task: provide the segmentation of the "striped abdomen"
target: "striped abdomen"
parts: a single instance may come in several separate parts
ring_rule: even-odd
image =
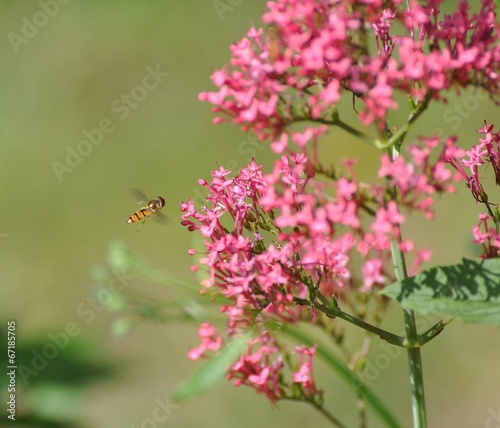
[[[128,218],[127,223],[134,223],[150,215],[152,213],[151,212],[144,208],[142,208],[136,212],[131,216]]]

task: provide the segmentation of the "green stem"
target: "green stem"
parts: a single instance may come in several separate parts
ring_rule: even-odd
[[[311,399],[310,403],[328,419],[339,428],[347,428],[347,426],[341,422],[331,413],[324,407],[312,400]]]
[[[296,339],[307,346],[317,345],[317,353],[340,377],[354,388],[358,395],[363,397],[367,402],[385,423],[385,426],[392,428],[401,428],[401,426],[389,410],[367,386],[342,362],[332,354],[326,350],[324,345],[319,344],[317,340],[313,341],[309,336],[292,325],[284,324],[282,327],[283,332]]]
[[[421,338],[418,334],[413,310],[403,309],[410,381],[413,421],[414,428],[427,428],[424,390],[422,364],[420,348],[421,344]],[[432,98],[432,92],[429,91],[422,102],[417,105],[410,115],[406,125],[403,127],[387,141],[386,147],[391,148],[390,152],[392,161],[395,161],[400,154],[401,145],[411,126],[427,108]],[[408,276],[404,254],[399,245],[400,236],[391,235],[391,250],[396,279],[399,281],[405,280]],[[392,194],[396,200],[397,188],[392,188]],[[436,332],[440,331],[438,325]]]
[[[445,322],[441,321],[440,321],[423,334],[419,335],[419,346],[423,346],[426,343],[431,340],[443,331],[446,326],[451,322],[453,321],[453,318]]]
[[[363,142],[368,144],[374,147],[374,143],[372,138],[365,134],[355,128],[352,127],[338,118],[335,121],[335,125],[351,134],[352,135],[356,137]]]
[[[390,137],[387,141],[383,142],[377,141],[376,143],[377,147],[381,149],[385,149],[393,147],[399,148],[404,139],[409,131],[412,125],[427,108],[432,98],[432,92],[428,92],[425,97],[424,100],[415,107],[414,111],[411,112],[406,124],[399,129],[395,134]]]
[[[349,125],[345,121],[340,120],[339,116],[338,111],[335,111],[332,119],[318,118],[313,119],[308,116],[295,116],[292,121],[295,122],[310,121],[327,125],[336,126],[344,130],[357,138],[361,141],[373,147],[379,147],[379,142],[375,140],[371,137],[355,128]]]
[[[412,125],[428,107],[433,95],[432,91],[428,91],[421,102],[417,104],[411,104],[414,108],[411,112],[404,126],[398,129],[393,135],[389,128],[386,128],[386,134],[389,138],[374,139],[339,119],[339,113],[336,108],[332,114],[332,119],[318,118],[313,119],[309,116],[305,116],[304,113],[300,114],[295,114],[290,123],[295,122],[309,121],[338,127],[346,131],[368,145],[381,149],[388,149],[392,147],[396,147],[399,149],[410,129]]]
[[[108,253],[108,261],[109,265],[123,274],[125,280],[133,280],[137,275],[152,282],[174,286],[184,291],[189,290],[199,295],[199,286],[192,281],[188,281],[178,277],[166,271],[164,271],[153,266],[148,262],[142,259],[128,250],[122,242],[115,242],[110,245]],[[129,278],[126,274],[130,274]]]
[[[424,428],[427,426],[426,421],[426,415],[424,391],[422,366],[419,339],[416,326],[414,312],[403,308],[407,345],[408,364],[409,368],[413,421],[414,428]],[[400,281],[408,277],[406,267],[404,256],[395,238],[391,237],[391,248],[396,277]]]
[[[306,402],[310,404],[314,407],[321,413],[338,428],[347,428],[347,426],[321,405],[313,400],[309,400]],[[288,397],[284,400],[300,402],[304,402],[304,400],[302,399],[292,397]]]
[[[297,304],[308,306],[312,304],[314,308],[322,312],[329,317],[342,319],[363,329],[376,335],[390,343],[399,346],[405,346],[405,339],[400,336],[396,335],[372,325],[341,310],[329,307],[316,301],[312,303],[310,300],[295,297],[294,300]]]

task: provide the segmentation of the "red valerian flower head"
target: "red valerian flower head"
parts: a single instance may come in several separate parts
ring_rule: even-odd
[[[288,125],[295,121],[312,120],[326,120],[332,116],[343,94],[354,95],[363,105],[359,117],[364,126],[374,123],[381,129],[385,126],[388,112],[400,108],[396,98],[397,91],[421,101],[426,97],[444,101],[446,91],[453,88],[458,90],[469,85],[484,88],[495,100],[500,92],[500,47],[494,0],[482,0],[480,12],[472,14],[466,2],[460,2],[458,10],[452,15],[439,16],[442,0],[436,0],[403,2],[395,0],[381,1],[346,0],[333,2],[324,0],[280,0],[267,2],[268,11],[262,16],[268,30],[251,28],[241,41],[231,46],[232,54],[231,66],[215,72],[211,78],[219,91],[200,93],[200,99],[211,103],[217,116],[215,123],[226,120],[239,124],[245,131],[250,130],[261,140],[279,141]],[[378,48],[373,53],[367,41],[371,32]]]
[[[454,145],[454,141],[449,141],[441,156],[444,162],[448,163],[454,167],[465,181],[476,201],[488,204],[488,196],[484,189],[479,172],[480,167],[487,164],[491,165],[495,178],[495,185],[500,185],[500,133],[493,133],[493,125],[488,125],[485,120],[482,128],[476,131],[485,135],[484,139],[479,138],[479,144],[473,146],[468,150],[461,149]],[[464,167],[469,168],[469,174],[465,171]]]
[[[480,258],[496,258],[500,257],[500,235],[498,228],[494,228],[495,218],[492,217],[485,214],[479,214],[479,224],[473,227],[472,231],[474,238],[473,242],[482,246],[483,250]]]

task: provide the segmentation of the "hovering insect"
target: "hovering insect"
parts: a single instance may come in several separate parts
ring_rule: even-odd
[[[127,223],[131,224],[139,221],[143,219],[144,220],[139,227],[138,231],[150,216],[154,214],[155,220],[162,222],[166,222],[167,219],[165,215],[159,211],[165,206],[166,199],[160,196],[150,200],[145,195],[142,191],[136,189],[132,189],[133,199],[139,204],[143,206],[127,219]]]

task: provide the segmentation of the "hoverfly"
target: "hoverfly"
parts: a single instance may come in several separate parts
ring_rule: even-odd
[[[133,198],[138,204],[143,206],[133,214],[127,219],[127,223],[131,224],[139,221],[143,219],[144,220],[139,227],[138,231],[148,218],[153,214],[155,214],[154,218],[158,221],[165,222],[167,218],[164,214],[159,211],[165,206],[166,199],[160,196],[150,200],[145,195],[142,191],[136,189],[132,189],[131,191]]]

